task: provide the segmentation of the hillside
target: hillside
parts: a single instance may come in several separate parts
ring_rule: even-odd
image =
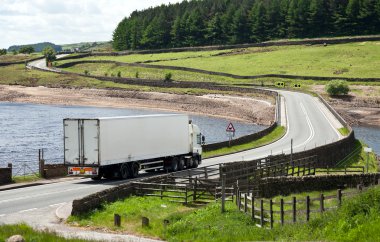
[[[180,3],[165,5],[140,11],[136,11],[121,21],[113,32],[113,46],[115,50],[142,49],[152,49],[195,46],[234,44],[261,42],[266,40],[325,37],[366,35],[380,33],[380,1],[368,0],[279,0],[206,0],[202,1],[184,1]]]
[[[44,42],[42,43],[33,44],[25,45],[14,45],[9,47],[7,51],[10,52],[14,50],[19,51],[19,49],[26,46],[30,46],[34,48],[35,52],[42,52],[42,50],[48,46],[50,46],[56,51],[61,51],[62,49],[62,47],[49,42]]]
[[[103,41],[100,41],[96,42],[84,42],[69,44],[63,44],[61,45],[63,50],[69,50],[69,51],[77,49],[77,50],[82,51],[93,51],[97,52],[108,51],[112,51],[112,47],[110,42]]]

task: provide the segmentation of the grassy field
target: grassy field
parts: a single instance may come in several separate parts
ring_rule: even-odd
[[[332,76],[337,78],[342,77],[380,77],[380,41],[366,42],[323,46],[319,45],[309,46],[289,46],[256,48],[249,48],[244,51],[238,52],[234,50],[194,52],[169,53],[149,55],[132,55],[113,57],[109,56],[97,57],[89,57],[85,59],[100,60],[114,60],[124,62],[138,62],[150,60],[164,60],[155,64],[189,67],[213,71],[225,72],[240,75],[280,74],[314,76]],[[212,56],[219,53],[227,53],[224,55]],[[179,58],[179,60],[167,60],[172,58]]]
[[[88,241],[90,240],[68,239],[59,236],[52,232],[46,231],[37,231],[33,229],[25,224],[18,224],[16,225],[0,225],[0,241],[5,241],[10,237],[14,235],[20,235],[24,237],[24,238],[27,242],[42,241],[46,241],[63,242],[67,241],[74,242],[83,242]]]
[[[116,64],[106,63],[88,63],[86,64],[79,64],[68,68],[64,68],[65,72],[66,71],[83,74],[86,70],[92,75],[101,76],[117,77],[117,76],[120,71],[120,76],[126,78],[136,78],[136,77],[144,79],[160,80],[164,80],[166,73],[172,73],[172,79],[176,81],[208,82],[212,82],[224,84],[237,84],[241,82],[241,81],[232,78],[217,76],[203,74],[191,72],[155,69],[150,68],[121,66]]]
[[[5,62],[13,62],[24,61],[43,56],[39,53],[34,53],[29,55],[21,54],[13,55],[12,53],[8,53],[10,54],[0,56],[0,63]]]
[[[257,140],[247,143],[230,147],[226,147],[216,150],[207,152],[203,152],[202,157],[206,158],[223,155],[226,154],[233,153],[245,150],[250,149],[256,148],[273,142],[279,139],[285,134],[286,130],[286,128],[282,126],[277,126],[272,132],[265,136]]]
[[[83,88],[117,89],[121,89],[135,91],[158,92],[198,95],[213,93],[218,94],[234,94],[233,92],[211,91],[203,89],[191,88],[160,88],[145,86],[133,85],[110,82],[111,81],[101,81],[93,78],[70,75],[63,75],[35,70],[26,70],[24,65],[12,65],[4,67],[0,67],[0,84],[7,85],[39,86],[54,87],[64,87],[70,88],[74,87]]]
[[[380,187],[375,187],[353,198],[343,200],[343,205],[336,211],[329,212],[322,215],[316,213],[307,224],[298,223],[281,227],[277,223],[273,230],[257,228],[249,216],[237,211],[236,205],[231,202],[226,203],[226,213],[220,213],[220,203],[212,203],[206,206],[197,208],[171,203],[164,199],[133,197],[111,204],[105,205],[103,209],[93,211],[85,216],[69,218],[69,223],[79,226],[88,226],[94,228],[106,228],[114,230],[164,239],[170,241],[271,241],[275,240],[286,241],[308,241],[312,240],[327,241],[379,241],[380,235]],[[122,214],[122,228],[114,228],[113,223],[113,213]],[[303,194],[293,194],[283,198],[289,201],[293,195],[303,200],[307,194],[313,197],[319,196],[320,192]],[[151,227],[141,228],[141,216],[147,216],[151,222]],[[165,218],[170,221],[166,229],[162,223]],[[333,194],[337,191],[326,191],[326,195]],[[332,203],[326,205],[331,206],[336,205]],[[277,200],[283,197],[276,197]]]

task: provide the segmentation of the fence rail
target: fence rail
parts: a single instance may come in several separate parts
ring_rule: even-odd
[[[237,209],[250,216],[257,226],[261,227],[268,226],[272,229],[275,223],[282,225],[289,223],[304,222],[308,222],[313,214],[322,213],[336,209],[341,206],[344,198],[349,198],[358,194],[365,189],[362,185],[358,185],[356,190],[350,191],[343,191],[339,188],[334,195],[326,195],[322,193],[317,197],[313,197],[307,196],[303,198],[292,197],[292,199],[287,201],[282,198],[279,200],[255,198],[252,194],[244,193],[238,190],[236,192],[236,201]]]

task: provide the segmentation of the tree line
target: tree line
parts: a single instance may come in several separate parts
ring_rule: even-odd
[[[117,26],[113,33],[113,48],[117,50],[140,49],[151,49],[208,45],[235,44],[260,42],[268,40],[288,38],[324,37],[380,34],[380,0],[374,0],[202,0],[192,0],[179,3],[159,6],[141,11],[134,11],[130,16],[123,19]]]

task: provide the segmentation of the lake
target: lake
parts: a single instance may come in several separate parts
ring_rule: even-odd
[[[23,164],[27,164],[33,170],[37,168],[38,153],[38,149],[44,148],[45,152],[45,158],[48,163],[63,163],[63,118],[87,118],[136,115],[164,113],[169,113],[166,112],[143,109],[104,108],[73,106],[39,105],[35,104],[13,103],[0,102],[0,167],[5,167],[7,163],[12,162],[16,168]],[[199,126],[206,139],[206,143],[212,143],[229,140],[225,131],[230,121],[226,119],[195,115],[189,115],[193,122]],[[266,127],[242,122],[233,121],[236,131],[236,137],[238,137],[260,131]]]

